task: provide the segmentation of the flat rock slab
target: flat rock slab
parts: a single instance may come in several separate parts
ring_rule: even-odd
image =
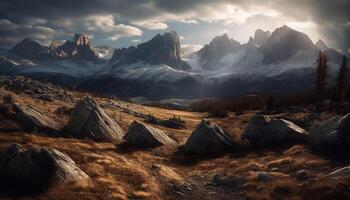
[[[66,154],[54,149],[46,148],[32,148],[24,151],[18,144],[13,144],[4,151],[0,153],[0,190],[4,192],[16,194],[16,195],[23,194],[32,194],[41,192],[49,188],[53,184],[67,184],[68,182],[72,182],[84,179],[89,179],[89,176],[79,168],[77,166],[73,160]]]
[[[40,133],[44,133],[50,135],[60,135],[59,125],[54,121],[50,118],[37,109],[31,106],[27,105],[22,105],[18,103],[14,103],[13,106],[14,110],[16,114],[16,121],[21,124],[21,125],[25,131],[32,131]]]
[[[258,115],[253,116],[245,130],[242,137],[249,140],[253,145],[265,146],[274,145],[279,145],[287,143],[306,143],[307,139],[308,132],[291,122],[283,119],[277,119],[268,117],[270,116],[256,114]]]
[[[74,108],[67,126],[68,131],[73,137],[90,139],[98,141],[111,141],[120,140],[124,137],[124,132],[117,122],[110,118],[97,103],[96,101],[89,97],[88,97],[78,102]]]
[[[336,178],[350,178],[350,166],[346,166],[348,167],[345,167],[330,173],[331,174],[326,175],[329,177]]]
[[[197,126],[195,130],[188,139],[184,147],[186,151],[198,154],[208,154],[206,153],[213,154],[222,153],[226,151],[235,147],[235,144],[230,136],[222,130],[219,126],[207,119],[203,119],[199,125]]]
[[[350,112],[348,114],[342,117],[336,116],[324,122],[320,122],[316,123],[312,126],[310,130],[310,134],[308,139],[311,147],[324,151],[331,150],[344,149],[350,149]]]
[[[150,147],[154,147],[164,145],[175,145],[177,144],[174,140],[169,137],[162,131],[158,129],[138,121],[134,121],[130,126],[128,130],[128,131],[124,137],[124,139],[128,145],[136,147],[146,148]]]

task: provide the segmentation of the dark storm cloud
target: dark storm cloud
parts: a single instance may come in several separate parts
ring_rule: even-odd
[[[349,31],[350,21],[349,16],[350,0],[267,0],[263,1],[259,0],[97,0],[2,0],[0,3],[0,19],[7,19],[16,24],[26,24],[43,26],[45,25],[57,29],[63,29],[70,28],[74,30],[67,21],[82,23],[85,17],[96,15],[113,15],[117,24],[121,22],[133,24],[132,21],[143,21],[156,19],[165,22],[172,19],[169,15],[178,17],[182,16],[189,17],[199,18],[204,15],[210,16],[210,10],[215,10],[220,13],[220,5],[225,4],[231,4],[241,9],[250,10],[254,9],[256,6],[263,7],[278,11],[282,15],[298,21],[313,21],[317,25],[321,35],[341,49],[346,50],[350,47]],[[191,13],[191,15],[186,16],[186,13]]]
[[[57,19],[102,14],[114,14],[118,16],[125,17],[132,19],[136,18],[146,18],[154,15],[156,10],[152,5],[152,1],[142,0],[133,0],[131,1],[125,0],[54,0],[6,0],[0,2],[0,16],[2,17],[14,19],[18,18],[35,17],[49,19]]]

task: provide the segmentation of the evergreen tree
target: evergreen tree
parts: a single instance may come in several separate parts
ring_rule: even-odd
[[[337,79],[337,83],[338,95],[339,99],[342,99],[346,95],[348,76],[347,64],[347,60],[346,56],[343,56],[343,59],[342,64],[339,70]]]
[[[266,106],[266,109],[271,110],[273,110],[275,106],[275,104],[274,99],[272,95],[269,95]]]
[[[319,56],[317,61],[316,74],[316,91],[319,98],[324,98],[326,95],[328,71],[327,59],[325,55],[320,51]]]

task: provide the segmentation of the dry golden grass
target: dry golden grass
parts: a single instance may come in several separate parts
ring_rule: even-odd
[[[160,147],[153,149],[143,150],[129,149],[122,146],[110,143],[99,143],[88,140],[83,140],[68,138],[57,138],[21,132],[13,132],[11,133],[0,133],[0,151],[4,149],[11,143],[18,143],[27,148],[34,146],[51,147],[66,153],[76,162],[79,167],[91,177],[90,181],[71,184],[51,188],[43,194],[33,197],[23,197],[19,199],[50,199],[55,200],[100,199],[104,200],[113,199],[206,199],[216,199],[216,195],[221,194],[212,188],[206,188],[204,182],[210,182],[215,174],[236,175],[244,177],[245,181],[243,185],[235,190],[227,188],[222,195],[234,193],[247,199],[349,199],[350,180],[339,180],[323,177],[328,173],[347,165],[349,160],[345,159],[340,162],[334,162],[328,158],[320,156],[312,152],[305,145],[298,145],[277,149],[261,149],[257,150],[245,148],[241,150],[215,158],[209,158],[205,159],[182,154],[176,147]],[[120,101],[115,101],[120,105],[136,112],[146,114],[151,114],[158,118],[166,119],[176,115],[186,122],[186,129],[174,129],[156,126],[178,142],[184,143],[206,113],[198,113],[163,109],[138,105]],[[14,101],[35,106],[43,112],[60,123],[63,128],[70,117],[66,114],[56,114],[56,110],[61,107],[73,108],[73,104],[67,102],[57,101],[49,102],[33,98],[24,94],[16,94],[12,93]],[[237,143],[244,146],[245,142],[241,140],[241,134],[252,116],[257,111],[251,111],[237,117],[234,113],[229,113],[229,117],[213,120],[227,131]],[[106,106],[111,99],[96,97],[97,101],[104,107],[109,116],[119,123],[124,130],[135,120],[143,120],[119,109]],[[180,185],[200,185],[194,187],[182,196],[176,196],[168,183]],[[256,179],[256,171],[267,171],[274,179],[268,182],[261,182]],[[295,176],[295,172],[302,169],[308,170],[309,179],[304,181],[298,180]],[[333,113],[324,113],[321,118],[330,118]],[[79,99],[88,94],[77,93]],[[274,168],[278,168],[278,171],[270,171]],[[4,195],[0,199],[8,199]]]

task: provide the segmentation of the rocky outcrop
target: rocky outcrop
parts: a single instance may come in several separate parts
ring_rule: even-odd
[[[86,97],[86,98],[77,103],[77,104],[74,108],[67,126],[68,131],[73,137],[90,139],[98,141],[113,141],[122,139],[124,133],[120,126],[104,112],[102,108],[90,97]]]
[[[216,124],[204,118],[188,139],[184,147],[185,151],[200,154],[218,154],[223,153],[235,147],[235,145],[231,137],[226,133]]]
[[[311,146],[315,149],[325,151],[331,151],[339,149],[349,149],[350,143],[350,137],[349,133],[350,129],[350,113],[342,117],[337,116],[330,119],[322,123],[320,122],[316,123],[312,126],[310,130],[310,134],[308,139]]]
[[[227,34],[224,34],[220,36],[216,36],[210,43],[206,45],[196,53],[200,60],[200,63],[203,69],[209,69],[216,65],[217,60],[228,54],[233,52],[235,50],[240,46],[240,43],[234,40],[229,38]]]
[[[322,51],[324,51],[328,49],[327,45],[320,39],[315,43],[315,45],[317,48],[318,49]]]
[[[66,154],[54,149],[46,148],[32,148],[24,151],[18,144],[13,144],[4,151],[0,153],[0,191],[11,193],[18,195],[23,194],[34,194],[46,190],[53,184],[62,184],[90,178],[89,176],[79,168],[71,158]]]
[[[53,99],[56,100],[60,100],[66,102],[75,103],[77,100],[76,96],[71,92],[65,88],[60,87],[52,84],[50,83],[45,83],[34,80],[21,76],[12,77],[6,76],[0,76],[0,84],[8,90],[12,91],[25,93],[30,95],[33,97],[43,99],[41,98],[45,96],[49,96]]]
[[[176,142],[165,134],[164,132],[156,128],[150,126],[138,121],[134,121],[130,126],[128,131],[124,137],[124,139],[128,145],[136,147],[147,148],[151,147],[155,147],[163,145],[176,145]]]
[[[260,146],[279,145],[287,143],[302,143],[306,142],[308,133],[303,129],[289,121],[282,119],[269,118],[268,116],[256,114],[258,115],[253,116],[245,130],[242,137],[249,140],[251,144]]]
[[[25,131],[33,131],[39,133],[43,133],[43,134],[59,136],[60,132],[59,125],[40,111],[33,107],[28,105],[22,105],[18,103],[14,103],[13,108],[16,114],[16,121],[21,124],[21,128],[22,126]]]
[[[255,32],[253,40],[255,44],[258,44],[256,45],[260,46],[264,45],[267,41],[271,34],[270,31],[264,31],[260,29],[257,29]]]
[[[117,49],[113,52],[113,56],[110,61],[110,63],[114,63],[116,65],[122,65],[139,62],[147,63],[153,65],[158,65],[165,64],[175,69],[185,70],[189,70],[190,66],[186,62],[181,59],[180,44],[179,38],[176,32],[172,31],[173,32],[167,32],[162,34],[158,34],[149,41],[141,44],[137,45],[137,47],[132,46],[128,48]]]
[[[52,42],[49,47],[47,53],[48,54],[48,58],[50,58],[54,60],[57,59],[64,59],[68,57],[67,53],[63,51],[63,50],[59,48],[59,46],[56,42]]]
[[[66,53],[68,58],[78,59],[82,59],[88,61],[92,61],[94,62],[98,60],[98,55],[97,51],[94,50],[91,45],[88,37],[84,34],[75,34],[74,37],[73,41],[71,41],[67,40],[64,44],[57,48],[61,50]]]
[[[317,53],[317,49],[309,37],[303,33],[297,31],[292,29],[287,26],[285,26],[276,29],[271,35],[264,45],[260,49],[264,57],[262,61],[264,65],[265,64],[273,64],[282,62],[287,60],[300,51],[308,51]]]

